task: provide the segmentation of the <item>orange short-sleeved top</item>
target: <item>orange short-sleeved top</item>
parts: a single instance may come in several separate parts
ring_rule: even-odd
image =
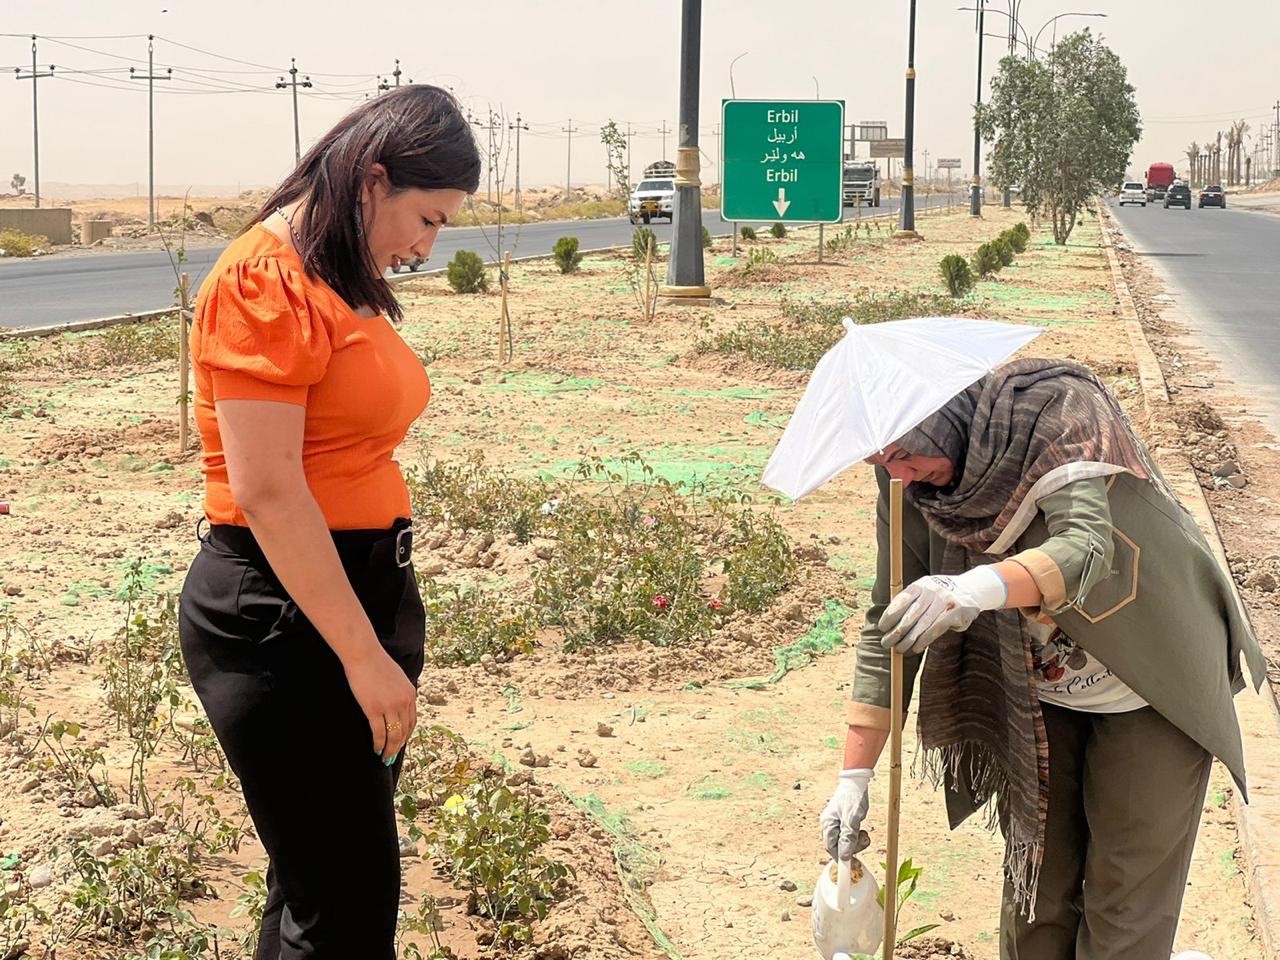
[[[196,423],[201,437],[206,515],[212,524],[249,525],[231,492],[215,411],[219,400],[246,399],[286,402],[306,407],[302,459],[306,480],[331,529],[382,529],[411,514],[407,486],[392,453],[429,402],[430,384],[423,364],[383,316],[361,317],[324,282],[307,276],[295,251],[260,224],[228,245],[198,292],[190,341]]]

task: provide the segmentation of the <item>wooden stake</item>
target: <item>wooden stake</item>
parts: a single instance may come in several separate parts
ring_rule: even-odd
[[[883,960],[893,960],[896,936],[898,853],[901,798],[903,690],[903,659],[901,654],[895,651],[891,654],[891,674],[890,783],[886,853],[886,864]],[[890,480],[889,497],[890,519],[890,600],[903,590],[903,484],[901,480]]]
[[[190,365],[189,358],[188,323],[192,319],[190,304],[190,282],[188,273],[184,272],[180,275],[179,346],[179,406],[180,410],[179,429],[179,453],[185,453],[188,445],[188,402]]]
[[[504,254],[500,269],[501,302],[499,320],[499,344],[498,358],[500,363],[506,362],[513,359],[514,350],[513,337],[508,306],[508,283],[510,259],[510,251]]]
[[[821,265],[823,262],[824,230],[824,224],[819,222],[817,262]]]
[[[653,281],[652,262],[654,250],[654,238],[651,234],[647,240],[646,257],[644,279],[644,308],[646,321],[651,321],[655,313],[654,304],[655,297],[652,291]]]

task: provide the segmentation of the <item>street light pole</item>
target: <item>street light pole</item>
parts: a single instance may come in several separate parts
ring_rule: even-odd
[[[914,215],[913,153],[914,137],[914,111],[915,75],[914,62],[916,15],[916,0],[910,0],[908,65],[906,73],[906,93],[904,151],[901,196],[901,223],[900,236],[915,236]]]
[[[980,110],[982,103],[982,69],[984,38],[983,34],[985,11],[985,0],[979,0],[977,9],[978,23],[978,44],[975,118],[974,122],[973,177],[971,193],[971,216],[981,217],[982,200],[981,196],[980,153],[981,139],[977,114]]]
[[[700,192],[700,161],[698,145],[700,48],[701,40],[701,0],[682,0],[682,12],[680,55],[680,94],[672,239],[666,286],[661,291],[664,296],[682,298],[708,298],[711,292],[705,281],[702,239],[702,216]]]

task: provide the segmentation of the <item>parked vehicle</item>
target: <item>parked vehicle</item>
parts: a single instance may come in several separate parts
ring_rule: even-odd
[[[1189,210],[1191,206],[1191,191],[1184,183],[1172,183],[1167,189],[1164,196],[1163,207],[1167,209],[1172,206],[1182,206]]]
[[[1147,202],[1146,192],[1142,182],[1130,181],[1124,183],[1120,193],[1118,202],[1119,206],[1123,206],[1127,204],[1137,204],[1145,207]]]
[[[846,161],[843,171],[843,206],[852,206],[860,201],[863,205],[880,207],[881,187],[878,165],[871,161]]]
[[[656,217],[664,217],[669,221],[673,221],[675,190],[675,165],[669,161],[658,161],[646,167],[643,178],[632,191],[628,204],[629,222],[649,224]]]
[[[1225,199],[1225,194],[1220,185],[1211,185],[1205,187],[1199,192],[1198,205],[1201,209],[1207,206],[1217,206],[1225,209],[1226,204]]]
[[[1168,187],[1173,183],[1176,178],[1174,167],[1168,163],[1159,162],[1151,164],[1148,170],[1146,179],[1147,187],[1147,197],[1148,201],[1163,200]]]
[[[426,262],[423,258],[415,256],[405,260],[398,260],[393,263],[392,272],[397,274],[401,272],[402,268],[406,268],[411,272],[416,272],[422,264]]]

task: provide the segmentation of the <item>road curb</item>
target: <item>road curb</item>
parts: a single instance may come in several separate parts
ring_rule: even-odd
[[[175,305],[166,308],[81,321],[77,321],[40,327],[23,327],[0,331],[0,341],[39,337],[104,328],[117,325],[143,322],[176,314],[179,308]]]
[[[112,326],[143,322],[176,313],[178,308],[174,305],[167,307],[88,320],[34,327],[18,327],[0,331],[0,341],[51,336],[68,333],[108,328]],[[387,279],[389,283],[396,284],[423,277],[440,275],[448,271],[446,266],[432,269],[393,275]],[[630,248],[630,243],[579,250],[582,255],[624,251]],[[521,263],[552,259],[553,253],[545,253],[512,258],[511,263]],[[859,218],[865,222],[897,217],[896,211]],[[487,266],[498,267],[501,258],[484,261]],[[796,227],[795,230],[812,229],[817,225],[807,224]],[[712,235],[713,236],[732,236],[732,232]],[[575,223],[584,221],[565,221]]]
[[[1269,679],[1265,678],[1260,692],[1256,694],[1249,687],[1234,699],[1241,724],[1251,799],[1246,805],[1237,793],[1233,793],[1233,804],[1255,923],[1267,958],[1280,957],[1280,761],[1261,761],[1264,746],[1274,752],[1274,744],[1280,741],[1280,707]],[[1162,411],[1151,400],[1168,405],[1169,397],[1162,369],[1140,323],[1130,289],[1124,277],[1111,240],[1111,231],[1122,232],[1103,202],[1099,201],[1102,242],[1111,268],[1112,278],[1138,365],[1145,413],[1152,419],[1164,419]],[[1162,450],[1161,463],[1166,477],[1205,533],[1220,564],[1229,571],[1225,552],[1209,504],[1189,462],[1180,452]]]

